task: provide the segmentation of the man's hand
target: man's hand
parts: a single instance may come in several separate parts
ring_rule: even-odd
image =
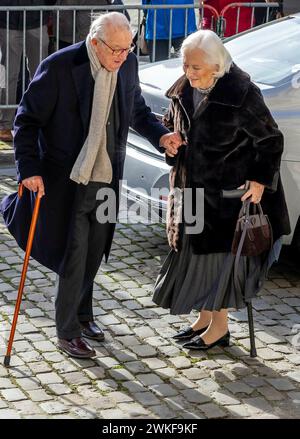
[[[44,196],[45,195],[45,191],[42,177],[40,176],[32,176],[32,177],[24,179],[22,182],[22,183],[24,186],[25,187],[31,191],[36,192],[38,191],[38,197],[40,198]]]
[[[250,181],[250,186],[249,190],[245,193],[241,199],[242,202],[251,197],[251,199],[250,201],[255,204],[259,203],[261,200],[264,190],[265,186],[264,185],[254,181]]]
[[[179,132],[175,132],[173,133],[168,133],[164,135],[160,138],[160,145],[166,149],[166,154],[171,157],[174,157],[177,153],[180,146],[186,143],[187,142],[184,142]]]

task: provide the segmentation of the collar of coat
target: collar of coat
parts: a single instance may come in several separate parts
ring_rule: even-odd
[[[240,107],[243,103],[248,91],[251,82],[250,77],[247,73],[241,70],[238,66],[233,63],[229,72],[224,75],[223,77],[219,78],[215,86],[208,97],[208,103],[216,103],[236,107]],[[179,98],[183,97],[187,100],[189,94],[192,94],[192,89],[187,78],[184,74],[174,83],[166,93],[166,97],[171,98]]]

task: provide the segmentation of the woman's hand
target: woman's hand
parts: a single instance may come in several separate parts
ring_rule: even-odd
[[[249,200],[255,204],[256,204],[260,202],[264,191],[265,186],[264,185],[254,181],[250,181],[250,186],[249,190],[245,193],[241,199],[242,202],[251,197],[251,200]]]

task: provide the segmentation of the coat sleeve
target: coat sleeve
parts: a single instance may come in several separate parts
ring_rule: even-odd
[[[46,58],[39,66],[33,79],[24,95],[18,108],[16,117],[14,123],[14,142],[15,156],[18,178],[19,182],[34,175],[42,175],[40,156],[40,152],[38,144],[38,139],[41,129],[45,127],[55,107],[58,93],[58,87],[54,70],[50,63]]]
[[[137,61],[135,58],[136,66],[136,80],[134,100],[134,105],[133,112],[131,117],[130,126],[135,130],[142,136],[146,138],[159,152],[164,153],[165,149],[159,145],[159,141],[162,135],[169,133],[169,130],[162,125],[146,104],[144,99],[141,93],[141,88],[139,83],[139,79],[137,69]]]
[[[253,85],[253,91],[247,100],[247,106],[245,114],[245,118],[243,124],[243,128],[253,141],[253,147],[255,150],[254,159],[249,165],[247,179],[251,181],[256,181],[264,185],[268,188],[274,190],[277,182],[279,173],[284,141],[283,136],[265,103],[262,95],[259,89]]]

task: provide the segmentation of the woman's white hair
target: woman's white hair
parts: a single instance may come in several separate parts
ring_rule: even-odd
[[[213,31],[209,30],[198,30],[187,37],[184,41],[182,45],[181,50],[182,55],[187,52],[192,50],[199,49],[205,53],[205,62],[212,65],[218,65],[218,70],[214,73],[215,77],[219,78],[229,71],[232,61],[231,56],[223,44],[221,40]]]
[[[105,39],[107,30],[108,27],[112,27],[114,31],[125,30],[132,34],[132,29],[129,22],[124,14],[117,12],[108,12],[110,13],[98,14],[92,22],[90,29],[90,37],[98,39]]]

